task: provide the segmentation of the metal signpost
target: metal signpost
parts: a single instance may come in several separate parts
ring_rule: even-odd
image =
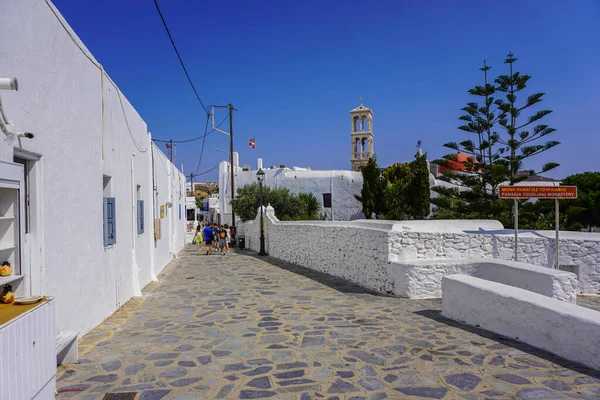
[[[559,199],[577,199],[577,186],[499,186],[499,198],[515,200],[515,261],[517,261],[518,233],[518,199],[528,199],[532,198],[541,199],[555,199],[555,222],[556,236],[554,250],[554,256],[553,265],[555,269],[559,268],[558,260],[559,254]]]

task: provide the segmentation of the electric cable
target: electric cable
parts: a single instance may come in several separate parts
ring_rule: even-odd
[[[228,115],[216,126],[216,128],[202,135],[198,137],[190,139],[184,140],[173,140],[172,143],[185,143],[195,141],[204,138],[204,137],[209,135],[214,132],[228,119]],[[155,139],[151,139],[156,142],[170,143],[171,141],[172,140]]]
[[[178,58],[186,76],[198,100],[204,111],[208,115],[210,115],[203,103],[194,85],[184,64],[177,48],[168,28],[159,6],[157,0],[154,0],[154,3],[158,12],[164,27],[167,33],[169,38]]]
[[[205,144],[207,134],[206,133],[208,129],[209,120],[210,118],[210,114],[208,114],[207,117],[205,128],[205,134],[203,138],[202,144],[201,151],[197,167],[195,175],[196,174],[197,175],[200,168],[201,163],[203,155]]]

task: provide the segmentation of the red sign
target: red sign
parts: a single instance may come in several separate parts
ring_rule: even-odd
[[[505,199],[523,199],[527,198],[550,199],[577,199],[577,186],[499,186],[499,197]]]

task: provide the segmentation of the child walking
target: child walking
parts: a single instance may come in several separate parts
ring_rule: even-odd
[[[219,245],[222,255],[225,255],[226,242],[227,236],[227,232],[223,226],[224,225],[220,225],[218,232],[219,240]]]
[[[198,224],[196,230],[194,239],[197,245],[198,252],[200,252],[202,243],[202,235],[201,226],[202,225]]]

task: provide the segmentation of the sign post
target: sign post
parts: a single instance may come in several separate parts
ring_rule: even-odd
[[[558,257],[559,259],[559,199],[577,199],[577,186],[499,186],[499,198],[508,199],[514,199],[515,205],[515,261],[517,260],[518,216],[518,199],[528,199],[532,198],[541,199],[555,199],[555,223],[556,235],[554,249],[554,254],[553,267],[559,269]]]

